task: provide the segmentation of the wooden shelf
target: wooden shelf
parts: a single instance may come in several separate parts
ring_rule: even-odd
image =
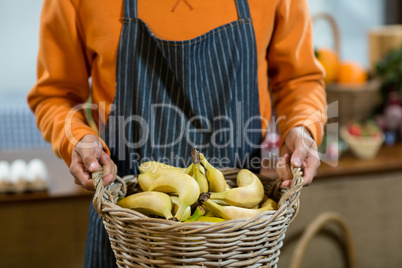
[[[334,177],[352,175],[359,175],[366,174],[379,173],[391,171],[402,170],[402,144],[397,144],[393,146],[383,146],[375,159],[369,160],[362,160],[357,158],[349,152],[342,155],[336,167],[333,167],[327,164],[322,163],[317,173],[317,178]]]

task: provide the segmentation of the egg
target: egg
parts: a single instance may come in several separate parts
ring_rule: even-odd
[[[20,159],[17,159],[11,163],[10,170],[10,180],[12,183],[16,183],[19,181],[26,181],[27,179],[27,164],[24,160]]]
[[[6,161],[0,161],[0,182],[9,182],[10,180],[10,166],[8,162]]]
[[[27,174],[27,178],[30,182],[34,182],[36,180],[42,181],[43,183],[47,183],[48,179],[48,171],[46,166],[44,162],[40,159],[33,159],[29,162],[28,167]]]

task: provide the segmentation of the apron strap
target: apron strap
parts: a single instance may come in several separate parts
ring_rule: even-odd
[[[239,20],[244,19],[250,19],[251,17],[249,9],[248,1],[246,0],[235,0],[237,8],[238,14],[238,18]]]
[[[124,0],[124,17],[127,18],[137,18],[138,14],[137,9],[137,0]],[[250,19],[251,17],[247,0],[235,0],[236,5],[238,14],[238,19]]]
[[[136,18],[138,17],[137,8],[137,0],[124,0],[124,18]]]

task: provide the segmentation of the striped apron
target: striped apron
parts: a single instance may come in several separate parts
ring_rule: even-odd
[[[144,161],[153,160],[184,167],[191,163],[191,150],[195,145],[216,167],[238,167],[259,170],[251,164],[254,158],[259,158],[259,145],[261,141],[261,122],[258,93],[256,43],[247,0],[235,0],[238,13],[238,20],[216,28],[191,40],[179,41],[161,40],[152,33],[144,22],[137,17],[137,0],[125,0],[123,25],[119,46],[116,68],[117,87],[114,102],[102,136],[111,151],[111,156],[118,167],[118,175],[137,174],[137,166]],[[107,234],[99,217],[91,205],[85,260],[85,267],[116,267],[114,256],[110,247]]]

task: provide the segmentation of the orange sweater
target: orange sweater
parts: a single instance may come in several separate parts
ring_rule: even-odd
[[[117,50],[122,26],[123,0],[45,0],[41,16],[40,37],[37,71],[38,81],[28,95],[28,102],[37,118],[37,124],[45,139],[51,142],[54,152],[70,166],[72,151],[76,143],[86,134],[97,134],[89,127],[81,110],[72,108],[86,101],[89,95],[89,85],[88,78],[92,76],[92,102],[97,104],[97,110],[93,114],[96,121],[106,122],[109,111],[109,105],[113,102],[116,85],[115,74]],[[314,56],[313,50],[311,22],[306,0],[248,0],[256,38],[258,63],[258,80],[261,114],[269,121],[271,114],[271,100],[268,87],[268,78],[275,108],[279,117],[284,116],[278,123],[280,133],[283,138],[291,128],[300,125],[306,125],[317,143],[321,142],[325,120],[325,92],[323,86],[323,71]],[[169,40],[182,40],[194,38],[212,29],[238,19],[234,0],[138,0],[138,17],[143,20],[157,37]]]

